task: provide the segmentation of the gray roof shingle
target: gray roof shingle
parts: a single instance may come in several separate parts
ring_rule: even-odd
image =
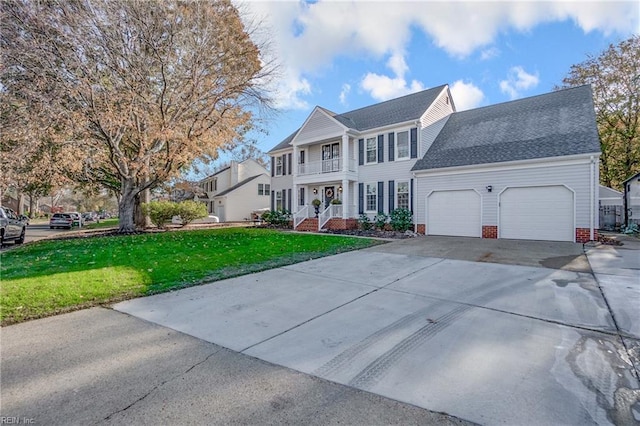
[[[419,119],[433,102],[435,101],[438,95],[447,85],[442,85],[433,88],[407,95],[345,113],[336,115],[333,117],[347,127],[360,131],[363,131],[392,124],[405,122]]]
[[[600,147],[590,86],[582,86],[490,106],[454,113],[450,117],[424,157],[415,164],[412,170],[421,170],[542,158],[600,152]]]
[[[419,119],[447,85],[443,85],[414,93],[348,112],[340,114],[336,114],[322,108],[337,121],[349,128],[354,130],[363,131],[392,124],[405,122]],[[268,152],[273,152],[289,147],[292,140],[297,133],[298,129]]]
[[[217,197],[226,195],[235,190],[243,186],[249,182],[257,178],[262,175],[256,175],[251,177],[247,178],[242,181],[219,193],[214,195],[213,197]]]

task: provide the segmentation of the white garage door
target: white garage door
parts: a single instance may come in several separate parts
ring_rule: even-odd
[[[480,198],[479,194],[472,190],[458,190],[454,191],[437,191],[430,194],[427,199],[427,227],[426,231],[428,235],[466,236],[475,237],[481,237],[481,225]]]
[[[563,186],[545,186],[543,187],[509,188],[500,195],[500,215],[499,234],[500,238],[559,241],[574,241],[574,204],[572,191]]]

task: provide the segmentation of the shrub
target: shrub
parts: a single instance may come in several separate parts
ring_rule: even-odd
[[[625,228],[624,224],[621,229],[621,232],[628,235],[636,234],[640,233],[640,228],[637,223],[632,222],[627,226]]]
[[[169,223],[176,214],[176,203],[165,201],[153,201],[148,203],[142,203],[141,207],[144,214],[148,216],[154,225],[159,228],[164,228],[167,223]]]
[[[267,223],[274,226],[281,227],[287,227],[291,219],[291,214],[286,210],[274,210],[272,211],[267,211],[262,214],[262,219]]]
[[[206,217],[208,214],[208,212],[205,204],[203,203],[191,200],[186,200],[176,204],[175,207],[174,215],[180,216],[182,222],[182,226],[185,226],[193,221],[197,219]]]
[[[393,229],[397,231],[404,232],[408,230],[413,228],[412,217],[410,210],[403,208],[399,208],[392,211],[390,217],[390,223]]]
[[[373,221],[374,219],[375,226],[377,229],[384,230],[386,224],[389,218],[386,214],[382,212],[378,212],[374,218]]]
[[[372,229],[373,225],[371,221],[367,215],[363,213],[359,217],[358,222],[360,229],[364,230],[368,230]]]

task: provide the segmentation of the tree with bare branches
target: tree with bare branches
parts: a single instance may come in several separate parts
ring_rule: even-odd
[[[260,47],[251,38],[251,29],[244,26],[238,11],[228,0],[200,1],[63,0],[57,1],[15,0],[2,2],[0,49],[1,53],[0,90],[16,99],[29,123],[21,132],[25,138],[33,134],[45,135],[59,147],[58,163],[77,182],[100,185],[119,194],[120,232],[130,232],[135,229],[134,208],[139,193],[153,188],[175,176],[196,158],[215,158],[218,149],[232,147],[254,124],[253,111],[270,105],[264,88],[275,68],[261,60]]]

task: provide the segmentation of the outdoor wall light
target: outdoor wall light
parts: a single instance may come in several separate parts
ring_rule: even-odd
[[[492,192],[492,185],[488,185],[487,187],[486,185],[486,188],[488,192]]]
[[[343,190],[342,186],[339,186],[338,189],[339,192],[342,192]]]
[[[318,193],[318,189],[317,188],[313,188],[313,194],[317,194]]]

